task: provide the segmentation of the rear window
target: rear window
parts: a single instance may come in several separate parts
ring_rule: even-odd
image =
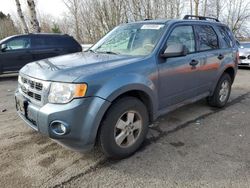
[[[219,48],[218,43],[218,39],[217,35],[214,30],[211,26],[203,25],[197,25],[196,28],[197,33],[199,40],[198,45],[198,49],[199,51],[203,51],[217,49]]]

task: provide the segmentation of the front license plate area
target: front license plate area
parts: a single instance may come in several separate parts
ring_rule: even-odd
[[[28,101],[23,97],[19,95],[20,96],[16,96],[16,105],[17,111],[21,113],[22,115],[27,116]]]

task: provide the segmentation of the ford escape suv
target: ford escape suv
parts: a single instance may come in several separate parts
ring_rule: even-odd
[[[38,61],[26,65],[20,71],[18,81],[18,88],[15,94],[17,112],[24,121],[33,129],[63,145],[77,151],[85,151],[96,145],[100,147],[106,156],[114,158],[124,158],[134,153],[140,146],[145,138],[148,131],[148,125],[158,117],[186,104],[194,102],[203,98],[207,98],[208,104],[217,107],[222,107],[226,105],[237,70],[238,56],[238,49],[235,43],[235,39],[228,27],[217,20],[205,17],[186,16],[181,20],[148,20],[124,24],[116,27],[86,52],[76,53]]]

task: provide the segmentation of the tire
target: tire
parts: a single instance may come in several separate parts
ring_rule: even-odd
[[[141,101],[136,98],[132,97],[124,97],[115,102],[110,108],[107,112],[101,124],[99,136],[99,145],[104,154],[109,158],[116,159],[120,159],[125,158],[133,154],[140,147],[144,140],[147,134],[149,121],[147,108]]]
[[[231,90],[232,80],[228,73],[224,73],[221,77],[217,84],[217,85],[213,94],[213,95],[207,98],[208,104],[211,106],[220,108],[224,107],[227,103],[230,96]],[[224,87],[224,91],[223,89]]]

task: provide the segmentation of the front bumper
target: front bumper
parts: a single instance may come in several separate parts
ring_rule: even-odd
[[[243,59],[245,60],[240,60],[238,66],[243,67],[243,66],[246,67],[250,67],[250,59]]]
[[[49,137],[59,143],[74,150],[79,151],[83,151],[91,149],[95,143],[97,132],[102,118],[105,112],[111,103],[107,101],[98,97],[91,97],[76,99],[67,104],[46,104],[40,107],[32,103],[27,99],[18,91],[15,92],[16,105],[19,98],[23,98],[27,102],[24,112],[19,110],[18,105],[17,106],[17,111],[19,115],[30,127],[44,135]],[[54,121],[61,121],[66,123],[70,127],[70,131],[65,135],[58,136],[51,130],[50,125]]]

